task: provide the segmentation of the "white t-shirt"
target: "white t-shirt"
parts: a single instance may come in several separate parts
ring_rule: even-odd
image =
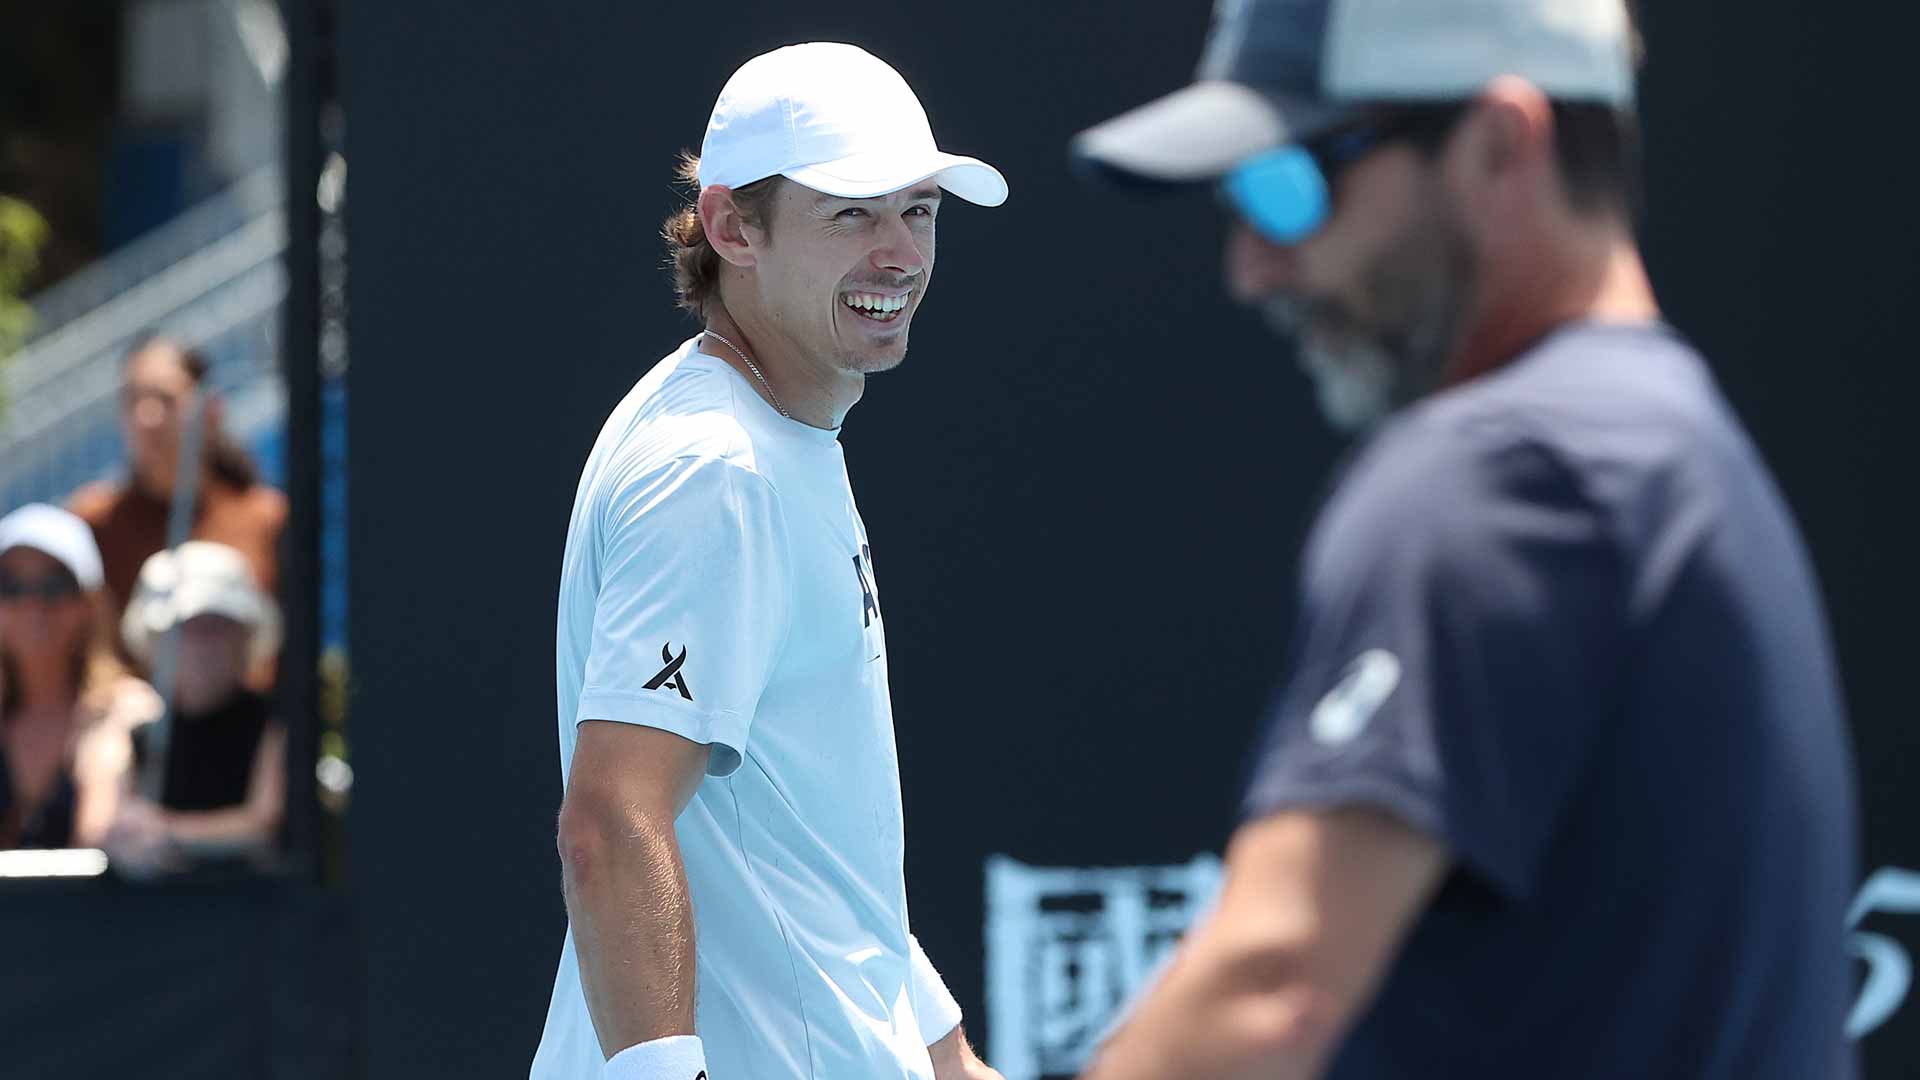
[[[714,1080],[931,1078],[926,1045],[950,1032],[960,1014],[908,930],[903,870],[902,810],[879,597],[867,535],[854,503],[837,434],[782,418],[733,367],[697,350],[697,336],[654,367],[612,412],[584,468],[570,522],[560,586],[556,659],[562,776],[571,764],[578,721],[606,720],[664,729],[712,747],[708,774],[675,824],[694,912],[697,958],[696,1023]],[[570,930],[560,960],[544,1034],[530,1071],[534,1080],[598,1078],[604,1059],[584,999]]]

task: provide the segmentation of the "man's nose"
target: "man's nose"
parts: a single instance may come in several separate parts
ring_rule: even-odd
[[[919,244],[919,239],[904,219],[896,216],[881,225],[882,232],[881,239],[872,256],[873,265],[880,270],[909,275],[918,275],[926,269],[927,259]]]
[[[1238,302],[1251,303],[1277,292],[1296,292],[1301,275],[1299,249],[1295,246],[1276,244],[1243,222],[1234,225],[1227,242],[1225,272],[1230,293]]]

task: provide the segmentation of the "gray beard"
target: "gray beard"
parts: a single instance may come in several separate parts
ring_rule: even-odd
[[[1369,318],[1337,302],[1280,294],[1265,298],[1260,308],[1275,331],[1297,341],[1297,363],[1314,382],[1321,413],[1340,431],[1356,434],[1369,430],[1399,408],[1439,388],[1462,321],[1476,273],[1470,246],[1448,218],[1437,216],[1407,236],[1379,261],[1364,282],[1368,307],[1379,315]]]
[[[1313,319],[1303,314],[1304,306],[1293,296],[1275,295],[1261,303],[1262,314],[1275,332],[1296,342],[1296,362],[1314,384],[1317,401],[1323,415],[1338,430],[1354,435],[1372,428],[1396,407],[1398,379],[1394,359],[1381,343],[1354,335],[1322,332]]]

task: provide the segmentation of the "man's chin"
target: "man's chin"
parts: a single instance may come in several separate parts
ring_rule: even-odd
[[[901,354],[884,357],[869,358],[857,365],[857,370],[864,375],[872,375],[889,371],[897,367],[904,362],[905,355],[903,351]]]
[[[875,374],[891,370],[903,363],[907,352],[904,330],[898,342],[880,346],[873,346],[863,350],[848,358],[850,368],[864,375]]]
[[[1372,428],[1392,410],[1394,399],[1394,367],[1385,352],[1377,347],[1349,342],[1334,348],[1309,333],[1299,336],[1297,346],[1299,363],[1314,382],[1321,411],[1333,427],[1346,433],[1360,433]]]

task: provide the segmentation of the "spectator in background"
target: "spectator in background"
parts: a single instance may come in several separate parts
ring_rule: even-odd
[[[278,543],[288,514],[284,494],[261,482],[251,456],[221,429],[221,401],[204,387],[210,364],[205,354],[163,336],[148,336],[131,348],[125,365],[121,421],[128,452],[129,475],[122,481],[95,483],[79,490],[70,501],[70,508],[91,526],[101,554],[114,620],[121,619],[144,561],[167,546],[169,517],[178,471],[184,425],[196,401],[205,395],[198,491],[190,538],[221,543],[241,552],[261,586],[271,595],[278,587]],[[270,685],[272,665],[266,662],[252,672],[249,684],[262,689]],[[139,663],[121,644],[123,660]]]
[[[0,848],[92,847],[102,843],[131,770],[128,731],[160,713],[160,699],[146,684],[128,674],[111,651],[100,555],[85,523],[67,511],[34,503],[0,518]]]
[[[159,804],[135,796],[125,799],[105,845],[117,861],[136,869],[172,869],[192,859],[263,855],[273,850],[284,813],[286,735],[283,726],[271,717],[268,700],[245,684],[245,675],[275,653],[281,639],[275,602],[258,587],[246,558],[232,546],[191,540],[172,551],[158,553],[145,562],[121,628],[128,650],[149,667],[170,633],[176,642],[171,715]],[[143,762],[153,750],[153,726],[134,731],[136,760]]]

